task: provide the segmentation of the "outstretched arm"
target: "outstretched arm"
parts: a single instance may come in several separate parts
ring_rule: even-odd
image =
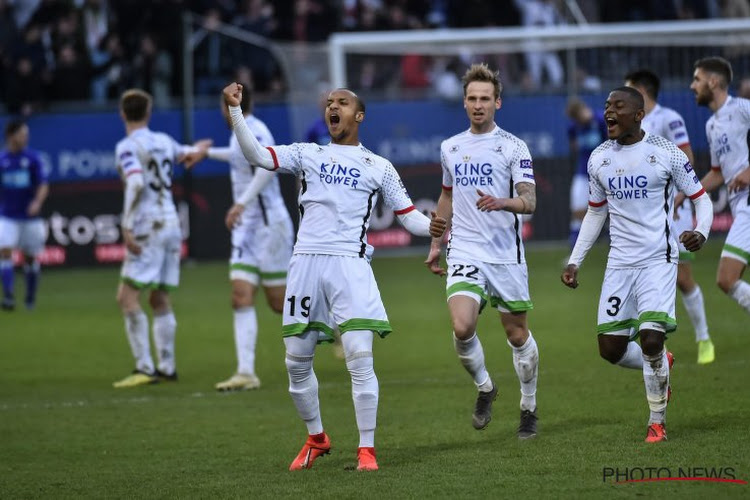
[[[223,90],[224,101],[228,105],[233,129],[237,138],[244,156],[251,164],[256,165],[268,170],[275,170],[277,166],[270,151],[262,146],[255,137],[246,124],[245,119],[240,106],[242,95],[242,85],[237,83],[232,83]]]

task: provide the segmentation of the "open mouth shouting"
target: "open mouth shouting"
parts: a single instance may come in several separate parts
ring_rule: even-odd
[[[605,117],[605,121],[607,126],[608,136],[612,138],[617,136],[618,128],[618,122],[615,117],[610,115]]]

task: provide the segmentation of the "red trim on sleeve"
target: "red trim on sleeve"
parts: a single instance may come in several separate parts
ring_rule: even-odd
[[[690,145],[689,141],[678,145],[676,146],[681,149],[681,148],[688,147]]]
[[[701,188],[700,191],[688,197],[692,200],[694,200],[699,197],[706,193],[704,188]]]
[[[604,200],[600,202],[595,202],[589,201],[589,206],[594,207],[600,207],[606,204],[607,202],[606,198],[605,200]]]
[[[267,150],[271,153],[274,164],[274,169],[272,170],[275,170],[279,168],[279,164],[276,153],[272,147],[266,147]]]
[[[452,191],[452,186],[448,186],[442,185],[442,189],[448,191]]]
[[[719,166],[711,166],[711,170],[716,171],[720,171],[721,169],[721,167]]]
[[[141,173],[143,171],[140,169],[134,169],[136,170],[132,170],[126,173],[126,177],[130,177],[129,176],[137,173]]]
[[[394,211],[394,214],[397,215],[403,215],[412,211],[415,210],[415,206],[413,205],[403,209]]]

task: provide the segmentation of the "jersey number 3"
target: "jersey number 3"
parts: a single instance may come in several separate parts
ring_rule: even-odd
[[[172,162],[168,159],[163,159],[159,164],[154,158],[147,164],[147,168],[152,174],[151,178],[149,181],[149,187],[158,192],[164,189],[170,189],[172,184],[172,175],[173,167]]]

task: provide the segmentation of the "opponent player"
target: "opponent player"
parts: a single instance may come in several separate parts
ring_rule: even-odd
[[[249,164],[243,155],[236,138],[233,134],[226,148],[208,148],[204,153],[188,154],[185,163],[188,168],[206,155],[211,158],[229,162],[234,204],[226,214],[226,224],[232,235],[232,252],[230,260],[230,276],[234,317],[234,336],[238,363],[236,373],[226,380],[216,384],[217,391],[227,391],[257,389],[261,383],[255,372],[255,357],[258,329],[255,300],[258,289],[262,285],[269,306],[274,312],[281,313],[283,309],[287,270],[293,247],[293,225],[281,194],[278,178],[275,173]],[[253,106],[252,89],[244,87],[240,106],[247,125],[251,132],[264,147],[274,145],[273,136],[264,123],[252,114]],[[231,129],[231,119],[222,98],[221,110],[223,115]]]
[[[13,249],[17,248],[23,253],[26,288],[25,305],[28,310],[34,308],[40,271],[40,265],[38,258],[44,247],[45,231],[40,212],[49,191],[47,177],[37,152],[29,148],[29,129],[26,123],[20,120],[10,120],[5,127],[6,150],[0,153],[0,278],[2,282],[3,294],[1,305],[3,310],[11,311],[15,308],[14,291],[14,270],[12,256]]]
[[[331,451],[331,442],[323,427],[319,408],[318,383],[312,365],[316,345],[320,339],[330,338],[334,322],[339,326],[351,380],[356,419],[359,430],[358,470],[378,470],[374,446],[379,389],[373,366],[372,340],[374,332],[385,337],[391,329],[369,262],[366,235],[377,197],[382,196],[386,205],[394,210],[402,224],[413,234],[440,236],[445,228],[445,220],[433,217],[432,221],[415,209],[395,169],[388,161],[365,148],[359,141],[359,127],[365,116],[365,105],[357,95],[346,89],[336,89],[329,94],[325,114],[332,140],[328,145],[305,143],[263,148],[247,127],[240,109],[242,86],[234,82],[224,89],[224,96],[229,107],[235,133],[246,159],[252,164],[273,170],[278,169],[298,175],[301,186],[299,195],[300,224],[289,271],[282,330],[286,349],[286,363],[290,382],[289,391],[299,414],[306,424],[309,436],[289,470],[309,469],[318,457]]]
[[[684,120],[680,114],[669,108],[661,106],[657,101],[660,85],[659,77],[649,70],[642,69],[628,73],[625,78],[625,85],[636,89],[643,95],[645,115],[640,127],[650,134],[662,136],[676,144],[686,155],[691,164],[694,164],[694,158]],[[677,285],[682,295],[684,305],[694,329],[698,350],[698,364],[705,364],[713,362],[715,358],[714,346],[709,336],[702,290],[693,278],[690,262],[695,259],[695,254],[687,251],[682,244],[680,244],[677,278]],[[676,235],[693,229],[693,212],[690,204],[685,199],[676,209],[676,219],[673,224]]]
[[[597,332],[600,356],[609,362],[628,368],[642,369],[650,413],[646,442],[659,442],[668,439],[665,426],[671,356],[663,346],[666,334],[676,329],[675,306],[678,253],[677,236],[673,230],[674,193],[677,188],[690,197],[696,209],[697,223],[695,230],[681,233],[678,238],[691,253],[701,248],[707,238],[713,217],[712,205],[684,153],[667,139],[642,131],[641,123],[645,114],[642,93],[630,87],[620,87],[611,92],[606,101],[604,114],[610,138],[592,153],[588,167],[590,182],[589,208],[583,222],[580,234],[561,278],[566,287],[577,288],[579,268],[610,214],[610,251],[599,303]],[[640,337],[640,346],[634,341]]]
[[[173,168],[181,155],[192,150],[192,146],[179,145],[167,134],[150,130],[148,126],[152,107],[152,96],[141,89],[131,89],[123,93],[120,100],[120,113],[128,136],[117,143],[115,155],[117,165],[125,185],[122,230],[127,253],[121,271],[121,279],[117,294],[117,301],[124,316],[126,333],[137,366],[132,374],[113,384],[117,389],[153,383],[163,380],[177,380],[175,360],[175,335],[177,324],[169,299],[169,290],[175,289],[179,282],[180,251],[182,237],[177,213],[171,192]],[[150,350],[148,318],[139,304],[142,290],[150,290],[149,301],[153,314],[153,334],[159,369],[155,369]]]
[[[603,116],[600,112],[595,113],[584,101],[576,97],[570,100],[567,107],[566,113],[570,120],[567,132],[568,136],[570,151],[575,156],[574,160],[576,165],[571,184],[570,193],[570,205],[571,215],[569,239],[570,249],[574,246],[580,230],[580,226],[586,211],[588,196],[587,162],[592,151],[606,140],[607,134]]]
[[[705,125],[710,150],[711,170],[700,180],[708,192],[716,190],[725,182],[729,195],[729,202],[733,218],[733,222],[725,241],[717,273],[717,283],[720,289],[737,302],[746,312],[750,313],[750,283],[741,279],[750,258],[750,172],[748,165],[748,132],[750,128],[750,100],[729,96],[728,87],[732,80],[732,69],[730,63],[721,57],[709,57],[696,61],[691,88],[695,94],[698,105],[708,107],[713,113]]]
[[[494,124],[495,111],[501,108],[501,84],[497,75],[484,64],[473,64],[463,76],[464,104],[470,123],[470,129],[444,141],[440,146],[443,172],[442,189],[437,208],[438,215],[453,222],[447,253],[447,297],[452,322],[454,345],[460,361],[472,377],[479,391],[471,422],[476,430],[484,429],[491,420],[491,407],[499,391],[486,369],[484,352],[476,330],[478,316],[488,301],[497,310],[513,353],[513,364],[519,379],[521,393],[519,439],[533,438],[537,432],[536,394],[539,356],[536,342],[527,325],[527,311],[533,308],[530,298],[520,215],[533,213],[536,205],[535,183],[531,156],[525,142]],[[441,276],[446,274],[440,263],[441,238],[434,238],[425,263],[432,272]]]

